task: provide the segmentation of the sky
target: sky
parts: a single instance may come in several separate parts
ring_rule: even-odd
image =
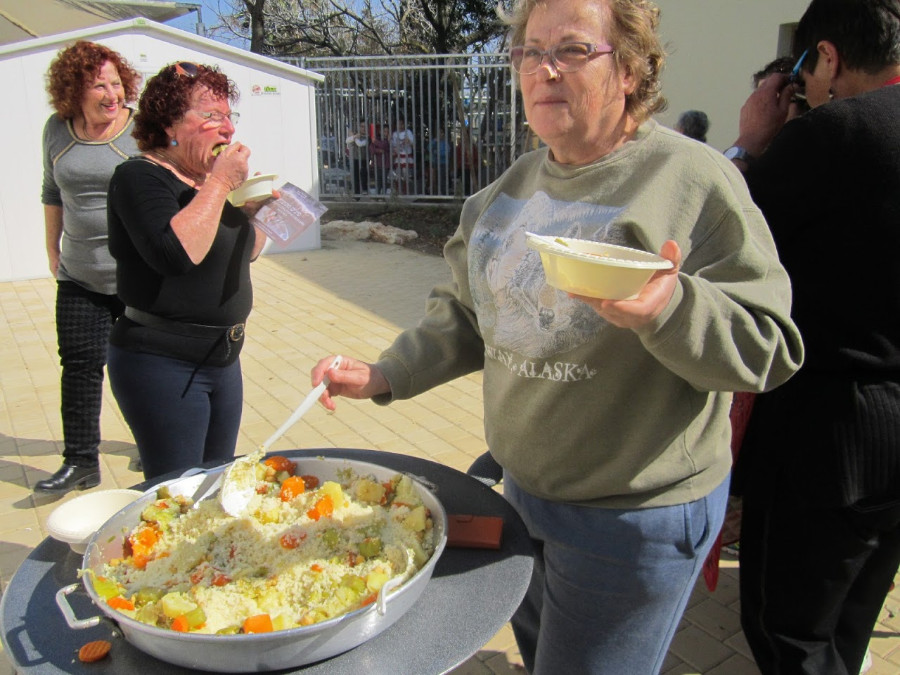
[[[207,29],[217,24],[219,20],[217,15],[231,13],[231,2],[227,0],[187,0],[191,2],[202,2],[201,17]],[[197,12],[191,12],[181,17],[168,21],[166,24],[191,33],[197,33]],[[247,48],[246,40],[228,40],[220,36],[209,36],[237,47]]]

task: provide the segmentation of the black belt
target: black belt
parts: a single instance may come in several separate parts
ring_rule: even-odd
[[[124,313],[127,318],[139,324],[183,336],[213,339],[219,338],[225,335],[232,342],[238,342],[244,337],[245,323],[240,323],[229,326],[220,326],[191,323],[164,318],[132,307],[126,307]]]

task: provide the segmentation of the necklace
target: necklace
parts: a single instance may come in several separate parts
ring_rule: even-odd
[[[155,149],[151,151],[155,157],[158,164],[160,159],[176,171],[184,181],[188,183],[193,187],[197,187],[204,182],[205,176],[188,171],[177,161],[166,152],[159,149]]]
[[[119,124],[119,117],[113,120],[99,136],[93,136],[88,132],[87,125],[87,121],[86,117],[82,117],[82,135],[84,139],[92,142],[96,142],[104,140],[114,135]]]

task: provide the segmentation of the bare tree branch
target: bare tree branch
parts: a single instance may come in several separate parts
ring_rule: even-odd
[[[501,39],[504,31],[495,13],[493,0],[233,0],[231,16],[221,15],[223,30],[249,41],[251,52],[296,56],[425,53],[446,53],[480,51]]]

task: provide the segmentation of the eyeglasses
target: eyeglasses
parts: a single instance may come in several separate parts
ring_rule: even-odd
[[[236,125],[240,118],[240,113],[236,112],[232,112],[225,114],[218,111],[200,111],[192,110],[207,122],[216,126],[221,126],[227,118],[233,125]]]
[[[531,46],[515,46],[510,51],[510,61],[514,70],[522,75],[529,75],[537,72],[543,63],[545,56],[549,56],[551,63],[558,72],[573,72],[581,69],[591,60],[599,56],[614,53],[612,46],[605,44],[594,44],[582,42],[569,42],[558,44],[546,50]]]
[[[789,83],[798,83],[802,84],[802,81],[800,79],[800,71],[803,64],[808,54],[808,49],[802,53],[789,75]]]

